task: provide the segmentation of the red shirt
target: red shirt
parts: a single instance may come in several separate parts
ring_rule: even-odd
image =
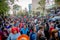
[[[50,32],[55,28],[51,26],[50,28]]]
[[[20,30],[23,26],[23,23],[20,23],[19,26]]]

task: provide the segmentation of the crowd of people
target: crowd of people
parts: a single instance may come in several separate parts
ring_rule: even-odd
[[[27,16],[23,16],[25,17],[19,16],[21,17],[11,17],[3,18],[3,20],[0,16],[0,40],[17,40],[17,38],[23,34],[28,35],[30,39],[31,40],[60,40],[60,21],[56,20],[54,21],[48,20],[53,17],[49,17],[45,16],[47,17],[43,17],[33,16],[34,17],[30,16],[31,17]]]

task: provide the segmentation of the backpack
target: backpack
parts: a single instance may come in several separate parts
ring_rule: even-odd
[[[35,36],[36,36],[35,33],[31,33],[30,38],[30,40],[35,40],[36,39]]]

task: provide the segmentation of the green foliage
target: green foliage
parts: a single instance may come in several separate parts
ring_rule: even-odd
[[[44,13],[41,13],[41,16],[44,16]]]
[[[55,0],[56,5],[59,6],[60,4],[60,0]]]
[[[9,9],[8,5],[6,1],[7,0],[0,0],[0,14],[2,14],[6,13]]]
[[[10,0],[10,3],[11,1],[13,5],[14,1],[15,0]]]
[[[13,8],[14,10],[19,9],[20,6],[16,4],[16,5],[13,6]]]
[[[41,0],[37,3],[41,6],[44,7],[45,5],[45,0]]]
[[[41,15],[43,16],[45,8],[45,1],[47,0],[41,0],[37,3],[41,6],[36,9],[41,9],[42,10],[42,14]]]
[[[14,4],[14,0],[10,0],[10,3],[11,1],[13,5]],[[17,0],[17,1],[18,1],[19,0]]]
[[[60,0],[55,0],[56,2],[60,2]]]

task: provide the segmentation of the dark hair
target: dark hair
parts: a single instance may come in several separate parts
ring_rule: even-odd
[[[58,20],[56,23],[57,24],[59,24]]]
[[[39,27],[39,29],[43,29],[43,27]]]
[[[36,27],[32,27],[32,31],[34,31],[34,28]]]
[[[9,24],[7,21],[6,24]]]
[[[4,27],[2,27],[1,29],[3,32],[4,28]]]
[[[23,25],[27,27],[29,25],[25,24]]]

